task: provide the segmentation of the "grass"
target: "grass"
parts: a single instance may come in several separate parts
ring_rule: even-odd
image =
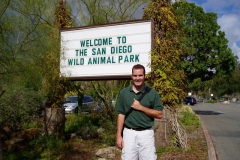
[[[180,115],[181,118],[179,118],[179,122],[183,124],[185,126],[192,126],[193,128],[196,127],[196,128],[200,126],[200,122],[199,122],[198,118],[195,113],[187,112],[182,112],[180,113],[181,117]]]

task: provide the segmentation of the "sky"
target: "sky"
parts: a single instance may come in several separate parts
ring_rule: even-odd
[[[206,12],[213,12],[217,14],[218,16],[217,23],[221,26],[220,30],[225,32],[225,36],[228,40],[228,47],[232,49],[233,54],[238,56],[240,62],[240,0],[187,0],[188,2],[192,2],[196,4],[197,6],[201,6],[204,10]],[[138,10],[136,12],[136,18],[141,18],[143,13],[143,8],[146,7],[147,3],[143,4],[145,5],[140,6]],[[173,2],[176,0],[172,0]]]
[[[229,40],[228,47],[232,49],[233,54],[238,56],[240,60],[240,0],[186,0],[189,2],[194,2],[197,6],[201,6],[204,10],[206,12],[213,12],[217,14],[218,16],[217,22],[220,26],[221,28],[220,30],[225,32],[225,37]]]

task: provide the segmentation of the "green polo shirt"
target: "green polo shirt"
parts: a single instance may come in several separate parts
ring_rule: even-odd
[[[132,90],[132,85],[121,90],[116,104],[116,110],[118,113],[119,114],[123,114],[125,115],[129,110],[130,109],[134,99],[134,97],[137,101],[144,92],[145,87],[143,87],[143,88],[140,92],[136,93]],[[132,128],[141,128],[139,127],[145,128],[150,127],[154,125],[154,118],[152,118],[146,115],[142,112],[141,111],[133,110],[128,116],[126,120],[125,121],[125,125]],[[159,95],[155,90],[151,89],[149,93],[146,94],[140,102],[142,106],[158,110],[163,110],[163,108],[162,104],[160,100],[160,96]]]

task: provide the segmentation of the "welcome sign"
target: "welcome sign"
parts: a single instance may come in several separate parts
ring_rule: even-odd
[[[60,70],[63,75],[72,79],[79,80],[84,79],[88,79],[92,80],[97,79],[117,79],[130,78],[132,66],[136,64],[141,64],[145,66],[147,74],[152,69],[148,66],[151,60],[150,54],[152,47],[152,22],[149,20],[139,20],[137,21],[131,21],[118,23],[114,23],[95,26],[82,27],[78,28],[61,30],[61,48],[62,54],[60,65]]]

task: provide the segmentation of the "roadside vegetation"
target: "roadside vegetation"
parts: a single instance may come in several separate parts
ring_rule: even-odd
[[[78,155],[78,159],[94,159],[98,158],[95,155],[98,149],[107,147],[111,146],[115,146],[115,141],[116,127],[115,121],[108,121],[102,117],[102,113],[97,112],[89,114],[83,113],[77,115],[75,114],[70,114],[66,116],[65,136],[61,138],[55,135],[48,136],[39,134],[34,138],[30,140],[16,146],[12,146],[11,150],[4,152],[4,159],[12,160],[33,159],[65,159],[67,156],[70,160],[73,151],[75,148],[79,148],[74,155]],[[182,149],[173,144],[175,143],[173,134],[171,137],[171,145],[167,147],[161,148],[157,148],[158,157],[176,157],[176,156],[180,159],[186,157],[190,157],[197,156],[203,159],[207,156],[207,148],[203,133],[201,131],[201,126],[198,118],[189,106],[183,106],[181,110],[178,112],[179,116],[179,121],[184,127],[187,131],[188,138],[189,144],[189,149]],[[42,130],[43,128],[42,124],[43,118],[38,118],[25,125],[26,126],[25,130],[34,128]],[[84,152],[84,158],[82,157]]]
[[[194,159],[199,160],[204,160],[208,159],[208,149],[205,137],[202,130],[201,124],[197,115],[192,111],[191,107],[184,105],[178,110],[178,117],[179,123],[183,126],[186,131],[188,144],[188,149],[184,149],[182,148],[176,147],[175,143],[176,143],[175,137],[172,134],[171,139],[172,143],[168,147],[160,148],[157,149],[158,157],[158,159],[173,159],[184,160],[188,159],[190,160]]]

